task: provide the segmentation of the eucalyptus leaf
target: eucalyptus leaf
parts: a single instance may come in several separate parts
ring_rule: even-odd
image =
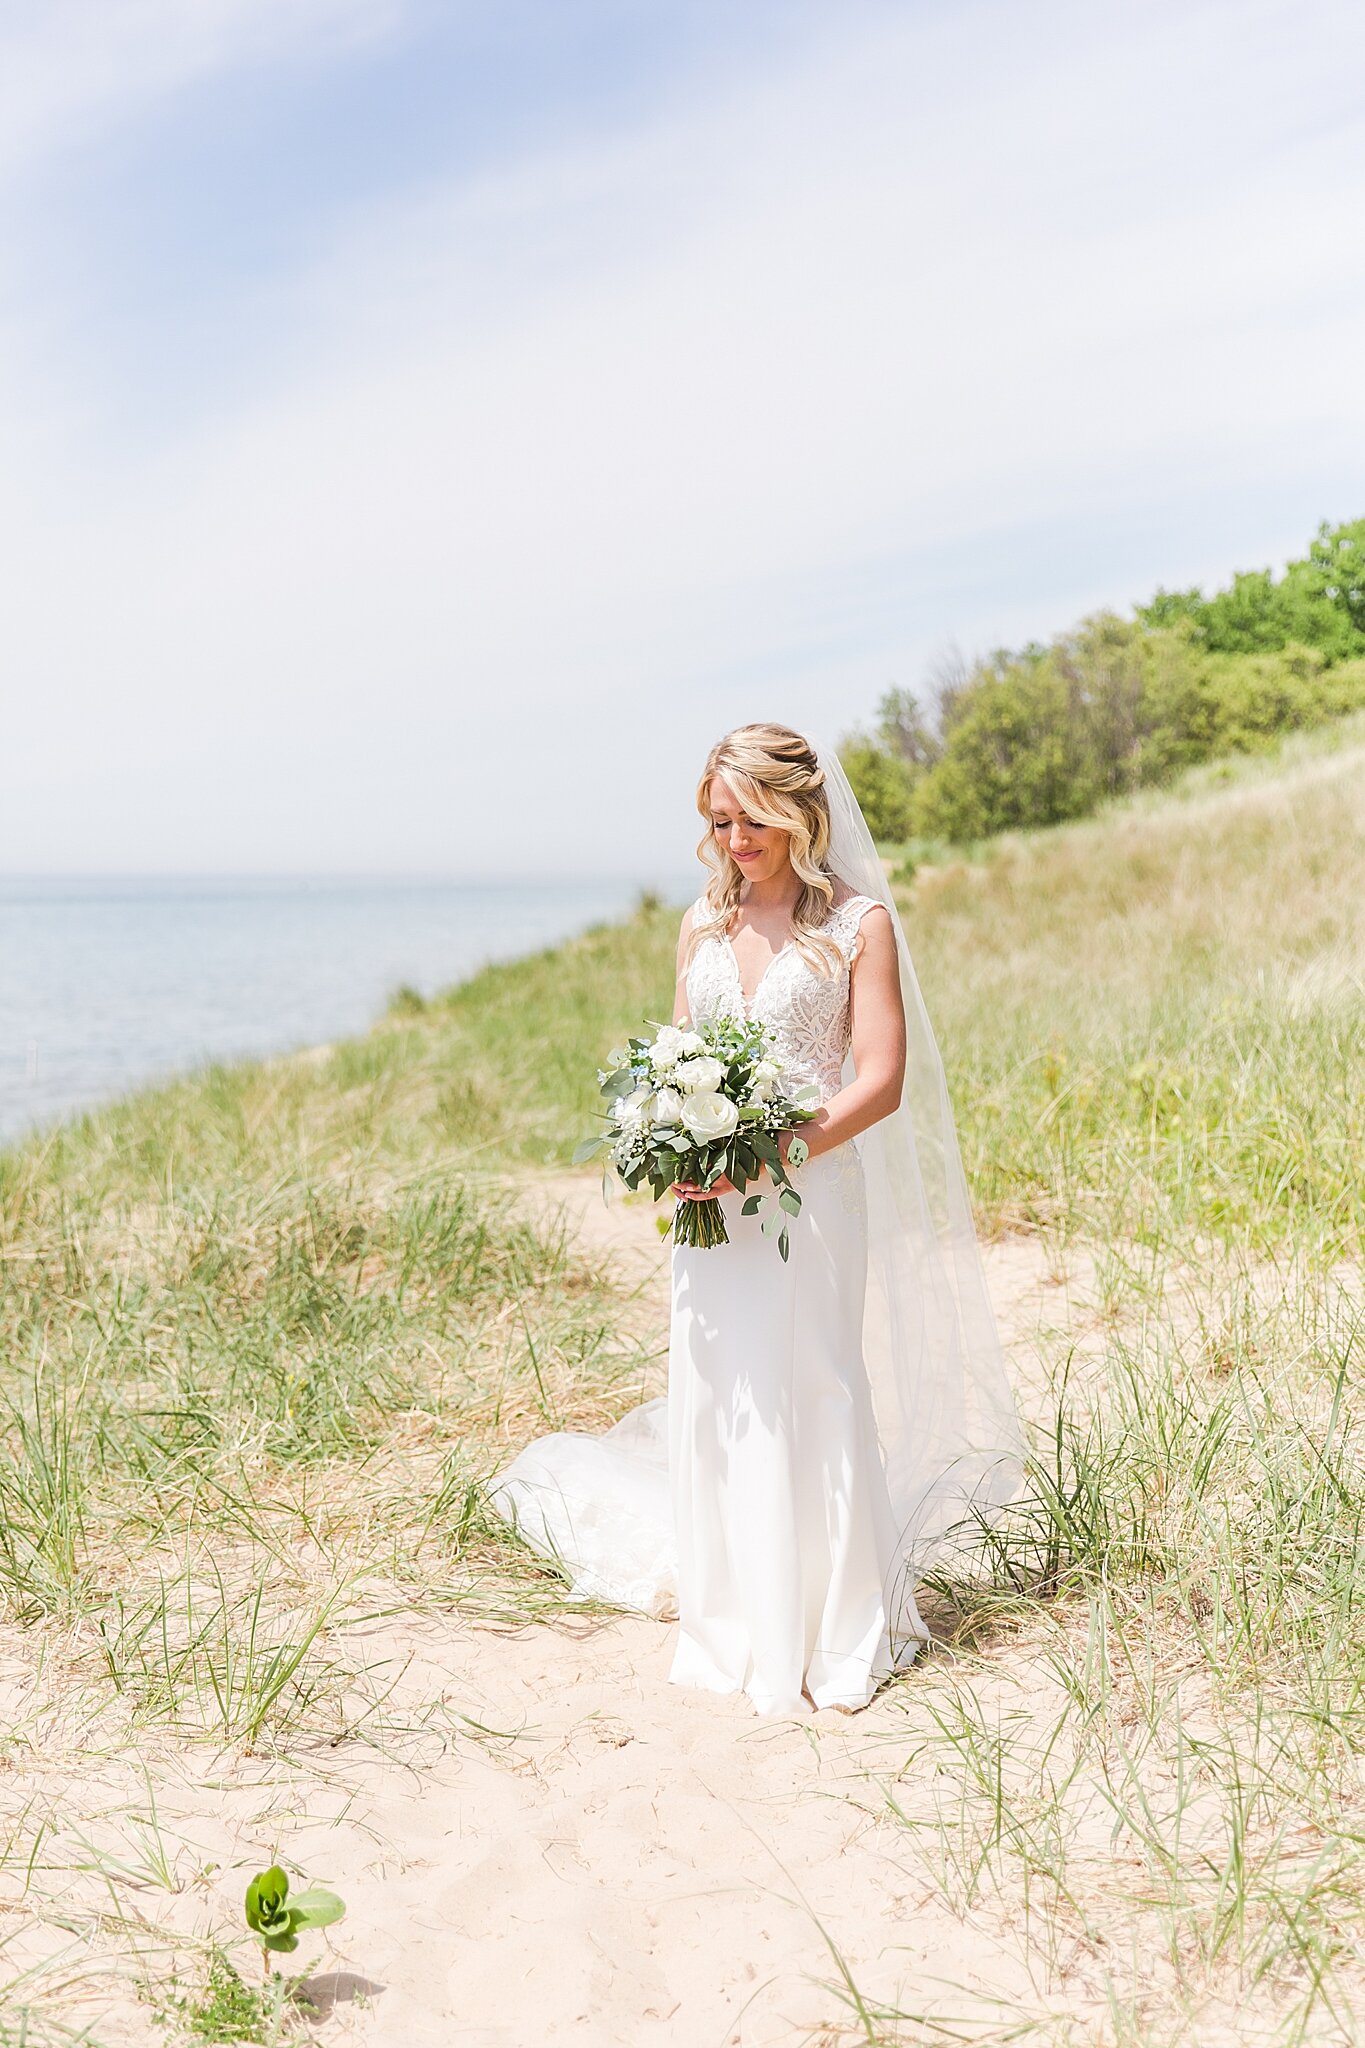
[[[787,1159],[789,1166],[800,1169],[809,1159],[809,1144],[798,1136],[793,1139],[788,1148]]]
[[[603,1140],[601,1136],[594,1136],[585,1139],[576,1147],[572,1155],[572,1164],[576,1166],[585,1162],[593,1156],[601,1147]]]
[[[801,1206],[801,1197],[789,1188],[784,1187],[779,1194],[778,1200],[782,1209],[789,1215],[793,1217],[799,1214]]]
[[[759,1193],[748,1197],[743,1203],[741,1213],[746,1216],[752,1216],[762,1208],[763,1198]]]

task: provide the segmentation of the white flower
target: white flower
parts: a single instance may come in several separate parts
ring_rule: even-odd
[[[705,1091],[692,1094],[682,1104],[682,1121],[692,1136],[702,1143],[727,1137],[737,1126],[738,1112],[733,1102],[718,1092]]]
[[[771,1100],[781,1078],[781,1069],[777,1063],[765,1059],[756,1065],[750,1085],[749,1098],[754,1103],[764,1104]]]
[[[676,1085],[689,1094],[698,1093],[712,1093],[718,1090],[724,1075],[724,1070],[720,1061],[711,1057],[702,1056],[690,1058],[678,1065],[674,1077]]]
[[[654,1099],[653,1092],[641,1083],[629,1097],[618,1099],[616,1106],[617,1121],[623,1129],[634,1129],[645,1123]]]
[[[679,1057],[688,1057],[702,1053],[704,1049],[704,1042],[700,1034],[691,1030],[683,1030],[680,1034],[678,1048]]]
[[[681,1116],[683,1098],[677,1090],[668,1086],[663,1086],[658,1090],[655,1101],[655,1113],[657,1121],[662,1124],[676,1124]]]
[[[682,1039],[696,1034],[686,1034],[677,1027],[665,1024],[658,1031],[650,1055],[653,1068],[657,1072],[665,1071],[673,1066],[683,1055]]]

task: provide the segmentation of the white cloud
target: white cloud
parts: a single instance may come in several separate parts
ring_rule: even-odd
[[[0,175],[23,159],[73,141],[86,142],[100,122],[128,118],[146,103],[196,81],[242,64],[274,60],[325,35],[335,39],[371,35],[394,19],[396,0],[43,0],[42,6],[0,13]]]
[[[691,839],[687,796],[699,752],[724,722],[783,713],[838,728],[952,632],[971,646],[1053,628],[1108,591],[1063,559],[1022,591],[999,550],[1045,524],[1079,546],[1097,521],[1164,510],[1195,490],[1220,496],[1231,532],[1244,494],[1266,503],[1266,477],[1323,489],[1364,422],[1365,283],[1341,266],[1356,241],[1362,132],[1351,96],[1365,25],[1345,4],[1083,8],[1053,2],[889,16],[629,134],[602,138],[384,208],[353,224],[289,301],[242,305],[290,370],[172,444],[113,454],[87,418],[74,445],[58,414],[31,435],[7,523],[18,592],[4,626],[6,668],[33,681],[8,730],[26,775],[0,829],[2,865],[432,866],[663,865]],[[954,558],[957,596],[936,601],[925,564]],[[51,530],[34,530],[32,486],[39,473]],[[1153,577],[1190,579],[1156,547]]]

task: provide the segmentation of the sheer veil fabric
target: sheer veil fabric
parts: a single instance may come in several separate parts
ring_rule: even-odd
[[[970,1554],[982,1525],[1017,1495],[1023,1474],[1023,1440],[990,1300],[941,1059],[888,877],[836,750],[818,747],[831,816],[830,872],[856,892],[885,905],[895,933],[907,1035],[906,1077],[900,1107],[858,1139],[867,1188],[868,1274],[864,1324],[864,1354],[899,1542],[887,1603],[892,1614],[926,1572],[950,1553]]]

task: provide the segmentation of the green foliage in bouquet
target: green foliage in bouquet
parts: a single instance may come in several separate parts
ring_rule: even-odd
[[[793,1138],[784,1161],[779,1137],[815,1116],[811,1089],[790,1097],[780,1091],[781,1071],[770,1031],[760,1022],[721,1017],[691,1031],[686,1026],[656,1025],[654,1038],[632,1037],[626,1046],[611,1053],[608,1067],[599,1073],[600,1093],[608,1105],[604,1130],[576,1148],[575,1164],[604,1149],[627,1187],[649,1186],[658,1201],[679,1181],[709,1188],[725,1176],[745,1198],[742,1213],[753,1216],[765,1207],[764,1194],[747,1192],[766,1170],[778,1192],[761,1225],[785,1261],[789,1255],[789,1222],[800,1213],[801,1197],[790,1181],[787,1167],[800,1168],[809,1153],[803,1139]],[[679,1199],[671,1226],[677,1243],[709,1248],[730,1241],[719,1201]]]

